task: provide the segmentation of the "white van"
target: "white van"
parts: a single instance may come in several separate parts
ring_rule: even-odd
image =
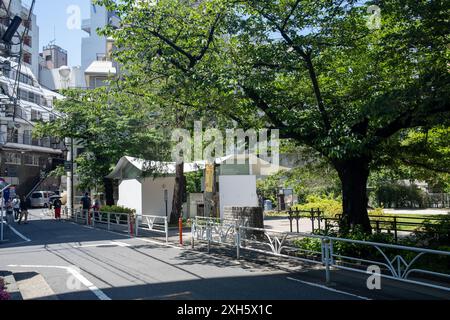
[[[55,194],[54,192],[46,191],[35,191],[30,197],[31,203],[31,207],[36,208],[40,208],[45,207],[43,208],[48,208],[49,198]]]

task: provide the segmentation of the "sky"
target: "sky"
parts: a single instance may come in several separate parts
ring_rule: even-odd
[[[81,19],[89,18],[90,8],[90,0],[36,0],[34,11],[37,17],[37,21],[40,31],[39,35],[40,47],[40,52],[42,52],[42,47],[48,44],[56,38],[55,44],[68,51],[68,62],[69,66],[81,65],[81,38],[88,34],[76,27],[78,25],[76,18],[79,11]],[[32,2],[30,0],[23,0],[24,5]]]

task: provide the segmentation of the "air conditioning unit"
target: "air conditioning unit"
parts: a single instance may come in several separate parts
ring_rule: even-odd
[[[5,105],[5,117],[14,117],[15,115],[15,105],[10,104],[6,104],[8,105]]]

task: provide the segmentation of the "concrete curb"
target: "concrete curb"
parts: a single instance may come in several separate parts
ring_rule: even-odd
[[[17,285],[17,283],[13,274],[13,273],[5,271],[0,271],[0,277],[4,278],[7,291],[10,295],[12,301],[19,301],[23,300],[22,294],[21,293]]]

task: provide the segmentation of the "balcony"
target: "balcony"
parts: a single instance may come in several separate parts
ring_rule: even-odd
[[[55,138],[51,138],[45,137],[47,138],[37,139],[33,138],[30,133],[12,133],[0,132],[0,144],[5,144],[9,143],[18,144],[29,146],[33,146],[46,148],[50,148],[56,150],[60,150],[64,149],[64,143]]]

